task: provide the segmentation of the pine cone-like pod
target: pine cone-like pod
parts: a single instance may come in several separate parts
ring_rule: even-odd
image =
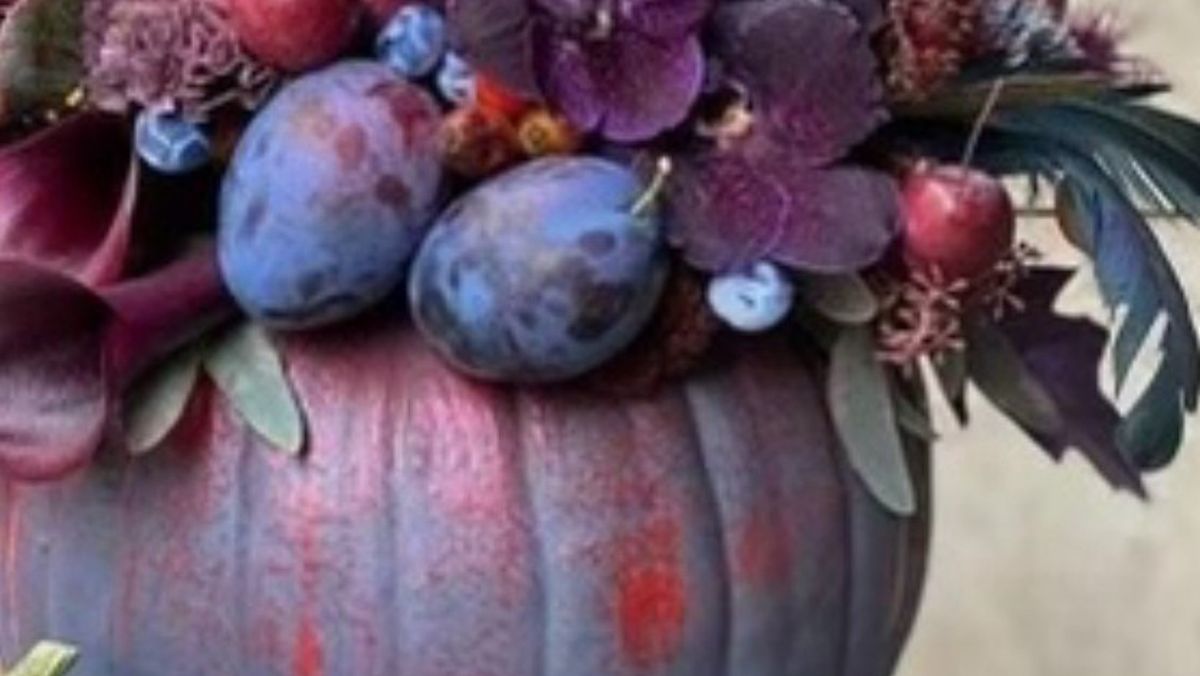
[[[985,0],[892,0],[889,7],[890,23],[885,40],[888,69],[888,84],[896,96],[908,99],[921,99],[958,74],[977,49]]]
[[[681,265],[676,265],[672,270],[656,313],[649,326],[633,344],[609,363],[587,376],[587,385],[599,391],[619,396],[634,396],[647,394],[663,383],[686,374],[698,365],[709,350],[721,327],[720,321],[709,307],[705,295],[706,286],[700,275]]]

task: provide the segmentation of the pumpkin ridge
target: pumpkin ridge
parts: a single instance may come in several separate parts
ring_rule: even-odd
[[[720,612],[722,625],[720,649],[721,662],[719,674],[727,675],[732,674],[732,656],[730,648],[732,643],[735,617],[732,611],[732,568],[730,551],[725,533],[725,516],[708,460],[709,447],[702,435],[693,400],[693,388],[697,387],[697,380],[688,380],[681,383],[680,390],[676,395],[686,416],[686,427],[689,431],[689,445],[693,447],[704,493],[704,501],[711,514],[716,543],[719,549],[721,588],[721,607]],[[696,378],[706,377],[698,374]]]
[[[543,676],[548,673],[549,663],[550,627],[547,573],[548,566],[546,546],[541,535],[535,535],[532,539],[533,551],[531,568],[535,578],[529,587],[538,591],[536,597],[538,633],[540,637],[536,661],[537,671],[532,676]],[[541,514],[534,500],[533,480],[530,474],[530,463],[524,451],[525,446],[522,442],[519,452],[514,453],[518,465],[516,469],[521,481],[521,493],[523,497],[523,505],[534,533],[544,532]],[[524,408],[528,404],[526,391],[512,387],[502,398],[509,416],[505,416],[513,432],[512,436],[519,440],[523,438],[526,418]]]

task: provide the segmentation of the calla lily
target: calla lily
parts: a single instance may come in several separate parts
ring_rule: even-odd
[[[138,164],[130,146],[127,127],[121,117],[97,113],[81,114],[0,151],[0,259],[25,261],[56,270],[92,287],[118,281],[125,266],[138,179]]]
[[[58,478],[84,465],[103,442],[123,390],[148,365],[231,314],[233,306],[223,287],[211,247],[146,276],[94,290],[57,271],[23,262],[0,261],[0,396],[0,472],[14,479],[35,481]]]
[[[83,465],[102,444],[124,388],[154,360],[232,312],[233,305],[222,286],[211,247],[200,250],[181,261],[136,278],[124,279],[139,179],[137,161],[130,148],[126,123],[119,117],[91,113],[79,115],[0,152],[0,474],[25,481],[57,478]]]

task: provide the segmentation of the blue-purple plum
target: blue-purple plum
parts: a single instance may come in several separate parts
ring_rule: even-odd
[[[402,283],[408,262],[435,215],[443,168],[439,109],[430,96],[378,63],[346,62],[301,78],[288,86],[251,122],[235,153],[221,192],[218,258],[226,284],[246,314],[276,328],[306,328],[334,322],[364,310]]]
[[[631,170],[606,160],[586,157],[561,157],[536,160],[490,180],[452,204],[434,225],[414,261],[409,278],[409,302],[416,325],[444,356],[465,372],[484,379],[514,382],[555,382],[578,376],[611,358],[634,340],[657,306],[667,268],[656,209],[634,209],[647,187]]]

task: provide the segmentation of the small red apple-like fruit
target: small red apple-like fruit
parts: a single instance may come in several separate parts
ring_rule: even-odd
[[[357,0],[228,0],[233,25],[240,40],[252,54],[267,64],[291,72],[300,72],[330,62],[346,49],[355,34],[363,7]]]
[[[904,179],[902,191],[904,213],[903,254],[908,265],[920,269],[936,269],[948,279],[974,279],[990,271],[1012,249],[1015,227],[1015,213],[1009,193],[1001,182],[988,174],[962,166],[921,164]]]

